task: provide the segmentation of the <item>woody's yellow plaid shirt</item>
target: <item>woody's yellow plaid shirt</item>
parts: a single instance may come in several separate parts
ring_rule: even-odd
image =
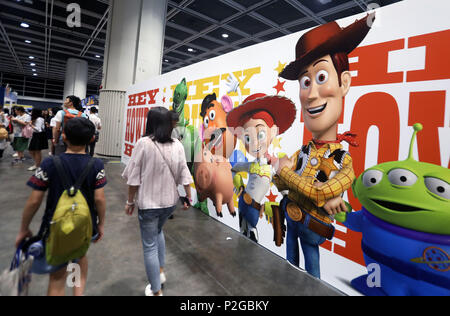
[[[320,187],[313,186],[317,180],[315,176],[320,169],[327,165],[327,161],[323,157],[328,150],[332,152],[338,149],[342,149],[342,145],[338,143],[330,143],[324,145],[318,150],[312,140],[309,144],[311,149],[309,160],[301,176],[295,172],[300,151],[295,153],[295,162],[292,169],[286,167],[282,169],[281,174],[274,176],[273,182],[277,187],[279,191],[289,190],[288,198],[296,203],[305,211],[326,223],[331,223],[331,218],[323,211],[319,209],[330,199],[336,197],[341,196],[343,192],[350,188],[355,176],[350,155],[345,155],[341,170],[337,169],[334,170],[339,172]],[[311,166],[311,159],[317,158],[318,162],[315,166]]]

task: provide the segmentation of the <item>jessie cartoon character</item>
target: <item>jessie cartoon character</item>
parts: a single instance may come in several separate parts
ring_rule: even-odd
[[[232,169],[233,172],[246,172],[250,175],[246,188],[241,187],[241,192],[239,200],[239,208],[241,232],[245,233],[251,240],[258,242],[258,235],[256,227],[259,218],[262,218],[265,209],[263,201],[270,188],[273,174],[273,170],[269,162],[270,157],[268,151],[273,139],[279,134],[283,133],[291,126],[295,119],[296,113],[295,105],[292,101],[285,97],[279,96],[268,96],[264,94],[255,94],[248,97],[242,104],[228,113],[227,118],[227,125],[234,128],[235,132],[244,143],[248,153],[256,159],[252,162],[239,162],[234,165]],[[282,223],[274,223],[274,227],[280,227]]]
[[[299,80],[301,109],[306,128],[312,133],[313,139],[294,154],[291,159],[284,157],[275,163],[277,175],[273,179],[279,191],[289,190],[288,195],[284,197],[280,205],[286,213],[287,227],[287,260],[295,266],[299,266],[299,251],[298,238],[301,242],[307,272],[320,279],[319,245],[334,236],[333,215],[345,211],[346,207],[340,196],[349,188],[355,178],[350,154],[342,148],[341,141],[346,141],[355,146],[354,134],[337,135],[338,121],[343,111],[343,99],[349,91],[351,83],[351,76],[349,69],[348,54],[360,44],[370,30],[369,18],[374,18],[369,15],[343,29],[334,21],[317,27],[302,35],[296,46],[296,60],[289,64],[278,76],[290,80]]]

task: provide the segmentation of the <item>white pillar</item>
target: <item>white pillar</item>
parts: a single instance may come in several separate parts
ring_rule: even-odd
[[[168,0],[110,0],[111,9],[109,18],[103,70],[103,88],[100,92],[99,109],[99,115],[102,120],[102,135],[108,134],[107,138],[100,136],[97,153],[108,156],[121,156],[124,113],[126,104],[125,96],[127,88],[136,83],[141,82],[161,74],[164,40],[165,21]]]
[[[87,61],[79,59],[73,58],[68,58],[66,65],[66,69],[64,89],[64,98],[70,95],[74,95],[82,99],[86,98],[87,87],[88,79],[88,65]]]

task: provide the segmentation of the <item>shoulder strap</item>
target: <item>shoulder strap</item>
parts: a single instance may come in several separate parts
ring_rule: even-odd
[[[51,156],[53,157],[53,161],[57,170],[59,176],[61,181],[62,181],[63,187],[65,190],[69,191],[71,187],[69,179],[65,170],[62,164],[61,158],[58,156]]]
[[[176,178],[174,173],[170,167],[170,166],[166,160],[161,150],[155,141],[152,140],[154,144],[158,150],[165,163],[168,167],[172,175],[175,182],[176,185],[177,183]]]
[[[89,173],[93,167],[95,162],[95,159],[92,157],[90,157],[90,159],[86,167],[81,175],[75,184],[75,193],[79,190],[85,181]]]
[[[74,185],[70,185],[69,177],[68,176],[62,164],[61,158],[58,156],[53,156],[53,160],[54,162],[60,178],[62,182],[64,189],[67,190],[69,195],[71,196],[75,196],[78,191],[81,187],[93,166],[95,162],[95,159],[91,157],[86,167],[83,171],[83,172]]]

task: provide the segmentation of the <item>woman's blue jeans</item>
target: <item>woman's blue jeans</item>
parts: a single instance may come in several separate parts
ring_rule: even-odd
[[[164,235],[162,228],[168,218],[173,212],[177,206],[174,206],[169,208],[157,209],[139,210],[139,218],[144,255],[144,261],[147,275],[153,294],[161,290],[160,272],[160,268],[163,268],[165,263],[165,242]]]

